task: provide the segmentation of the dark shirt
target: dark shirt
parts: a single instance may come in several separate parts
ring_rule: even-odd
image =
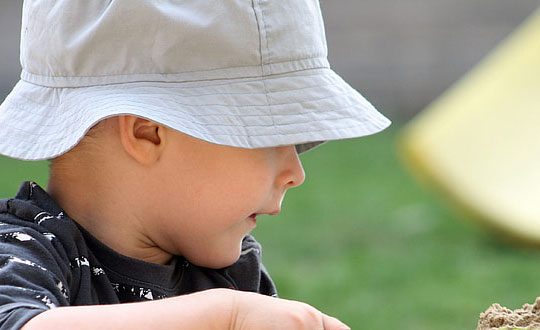
[[[24,182],[14,199],[0,200],[0,329],[19,329],[31,318],[48,309],[60,306],[110,304],[160,299],[213,288],[228,288],[277,296],[275,286],[261,262],[261,246],[249,235],[244,238],[241,257],[233,266],[218,270],[199,267],[189,263],[185,258],[176,255],[168,265],[153,264],[119,254],[97,240],[68,216],[47,193],[35,183]]]

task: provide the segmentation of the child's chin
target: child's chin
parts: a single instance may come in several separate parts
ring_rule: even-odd
[[[232,265],[237,262],[240,256],[240,251],[237,253],[230,253],[229,255],[221,256],[218,258],[210,258],[202,260],[188,260],[193,264],[197,266],[213,269],[219,269],[227,267]]]
[[[222,261],[199,264],[195,264],[198,266],[213,269],[220,269],[225,268],[234,264],[238,259],[238,258],[231,261],[226,261],[220,262]]]

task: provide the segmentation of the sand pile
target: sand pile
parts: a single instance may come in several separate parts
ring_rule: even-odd
[[[538,297],[533,305],[525,303],[521,309],[512,310],[502,306],[499,304],[493,304],[484,312],[480,314],[480,319],[478,323],[477,330],[505,329],[505,328],[514,329],[540,329],[540,297]]]

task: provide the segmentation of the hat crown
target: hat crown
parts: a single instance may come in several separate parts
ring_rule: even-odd
[[[211,1],[189,0],[180,1],[164,0],[155,1],[139,0],[58,0],[52,1],[26,0],[24,5],[21,40],[21,63],[23,68],[22,79],[40,85],[54,87],[74,87],[138,81],[153,81],[176,82],[215,79],[251,77],[289,72],[297,70],[328,66],[326,61],[327,51],[323,23],[318,0],[233,0]]]

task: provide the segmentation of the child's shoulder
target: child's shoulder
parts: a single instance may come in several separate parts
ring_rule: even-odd
[[[78,232],[76,224],[72,220],[65,216],[63,211],[45,191],[40,186],[33,182],[24,182],[20,187],[18,192],[15,197],[7,199],[0,200],[0,237],[4,238],[3,241],[10,238],[23,243],[25,240],[44,239],[51,242],[59,236],[67,236],[72,237],[74,232]],[[15,234],[21,231],[21,234]]]

